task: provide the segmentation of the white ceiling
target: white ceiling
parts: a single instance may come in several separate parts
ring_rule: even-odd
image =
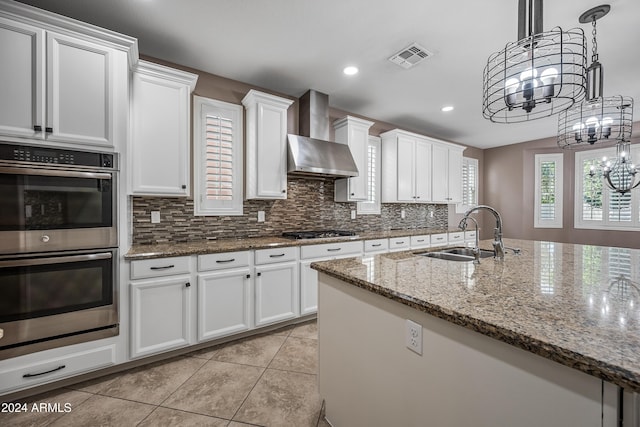
[[[488,56],[517,38],[517,0],[460,0],[456,1],[402,0],[146,0],[22,0],[20,1],[138,38],[140,53],[297,97],[311,88],[329,94],[330,106],[393,124],[405,129],[479,148],[487,148],[552,136],[557,133],[557,116],[519,124],[494,124],[482,117],[482,73]],[[597,23],[600,60],[605,69],[605,95],[625,95],[640,100],[640,23],[640,0],[611,0],[612,11]],[[588,60],[591,56],[591,25],[578,24],[578,15],[602,2],[598,0],[547,0],[544,4],[544,29],[582,27],[589,40]],[[415,41],[436,55],[406,71],[386,59]],[[346,65],[357,65],[361,73],[350,77],[343,75],[342,70]],[[455,105],[454,112],[444,113],[439,110],[445,105]]]

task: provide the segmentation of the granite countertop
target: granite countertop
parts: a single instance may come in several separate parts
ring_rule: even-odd
[[[444,233],[461,231],[457,228],[447,229],[422,228],[418,229],[386,230],[361,232],[355,237],[349,237],[318,239],[295,240],[286,238],[280,236],[266,237],[236,238],[174,243],[163,243],[147,245],[133,245],[124,257],[128,260],[134,260],[217,253],[291,246],[298,246],[337,242],[357,241],[384,238]]]
[[[353,258],[312,263],[312,268],[351,284],[584,372],[625,388],[640,392],[640,277],[640,250],[547,242],[505,239],[505,246],[522,248],[520,256],[508,251],[504,261],[484,257],[479,265],[468,262],[455,262],[415,255],[410,251],[385,254],[364,258]],[[481,247],[491,249],[491,241],[481,241]]]

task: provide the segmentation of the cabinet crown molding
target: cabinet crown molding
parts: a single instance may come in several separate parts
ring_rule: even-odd
[[[132,71],[137,73],[160,78],[164,79],[168,79],[180,84],[188,85],[192,93],[194,91],[199,76],[196,74],[143,60],[139,60]]]
[[[376,123],[374,122],[355,117],[347,115],[345,117],[338,119],[333,122],[333,127],[339,127],[344,126],[348,124],[356,124],[364,126],[368,128],[374,125]]]
[[[0,0],[0,16],[39,27],[48,30],[79,38],[83,38],[87,41],[98,42],[109,47],[126,52],[128,56],[129,66],[132,70],[139,59],[138,43],[136,38],[122,34],[90,24],[47,11],[28,5],[14,1],[6,0]]]
[[[284,108],[288,108],[294,101],[289,99],[251,89],[246,95],[241,102],[245,107],[249,107],[258,103],[264,103],[278,107]]]

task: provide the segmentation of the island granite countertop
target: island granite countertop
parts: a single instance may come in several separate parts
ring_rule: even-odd
[[[522,249],[519,256],[508,251],[504,261],[484,257],[478,265],[468,262],[456,262],[414,255],[428,250],[398,252],[363,258],[352,258],[312,263],[312,268],[335,278],[435,316],[592,375],[627,389],[640,392],[640,286],[637,279],[640,274],[640,250],[560,243],[505,239],[505,246]],[[481,247],[491,249],[491,241],[481,241]]]
[[[311,245],[334,242],[360,241],[364,240],[434,234],[461,231],[456,228],[447,229],[433,228],[414,228],[412,229],[387,230],[359,232],[357,236],[353,237],[306,239],[298,240],[285,238],[280,236],[218,239],[187,242],[173,242],[139,245],[133,245],[124,257],[128,260],[135,260],[216,253],[228,252],[279,247]]]

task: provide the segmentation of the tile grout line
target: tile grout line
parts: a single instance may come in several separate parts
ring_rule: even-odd
[[[235,417],[248,398],[251,393],[255,388],[260,381],[271,364],[288,339],[293,329],[291,329],[283,341],[280,345],[278,349],[274,354],[274,355],[269,362],[251,389],[247,394],[231,418],[231,421],[233,421]]]

